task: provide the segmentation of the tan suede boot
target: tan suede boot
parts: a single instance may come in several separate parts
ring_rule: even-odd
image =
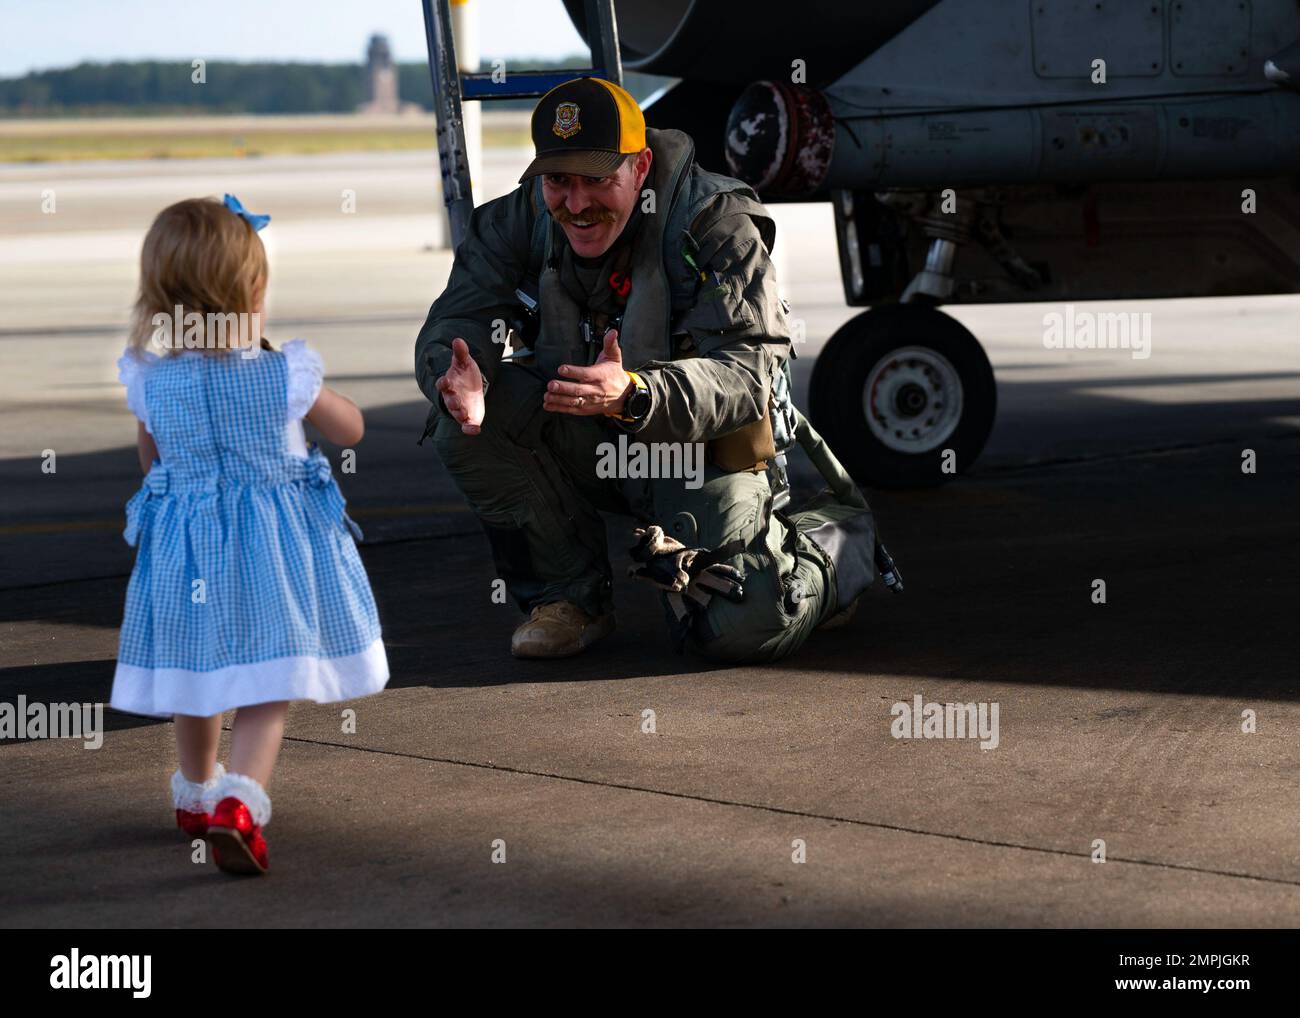
[[[572,602],[559,601],[536,606],[528,618],[514,632],[511,643],[511,653],[518,658],[558,658],[576,655],[596,641],[613,632],[616,626],[615,613],[611,612],[594,618]]]

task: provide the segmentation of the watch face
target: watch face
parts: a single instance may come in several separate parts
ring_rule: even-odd
[[[626,402],[626,409],[628,416],[639,419],[645,416],[649,409],[651,400],[649,392],[643,389],[637,388],[628,398]]]

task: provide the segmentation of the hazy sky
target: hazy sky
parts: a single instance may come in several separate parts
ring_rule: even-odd
[[[398,61],[424,60],[426,55],[420,0],[0,0],[0,77],[12,77],[36,69],[68,66],[84,60],[145,59],[213,59],[360,62],[370,33],[386,33]],[[486,58],[558,57],[584,50],[560,0],[471,0],[480,6],[482,56]]]

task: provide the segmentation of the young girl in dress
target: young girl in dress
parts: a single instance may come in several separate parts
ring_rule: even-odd
[[[127,712],[174,719],[179,765],[171,780],[177,823],[189,837],[207,837],[216,864],[230,873],[265,873],[269,865],[263,830],[272,815],[266,787],[275,766],[289,701],[337,702],[379,692],[389,676],[374,600],[353,538],[360,538],[322,451],[305,443],[303,417],[331,442],[353,446],[363,435],[362,413],[352,402],[322,385],[322,360],[299,339],[276,351],[260,336],[269,267],[258,232],[270,217],[253,215],[229,194],[224,202],[191,198],[160,212],[145,239],[130,344],[117,365],[138,425],[138,447],[145,483],[128,504],[125,540],[139,550],[127,593],[111,706]],[[223,711],[236,709],[227,769],[216,761]]]

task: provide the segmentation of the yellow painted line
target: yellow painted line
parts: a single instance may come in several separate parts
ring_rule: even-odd
[[[113,519],[79,520],[50,523],[33,522],[0,526],[0,536],[13,536],[86,532],[103,532],[120,531],[125,528],[125,517]],[[469,513],[470,509],[465,503],[432,503],[390,507],[363,508],[349,511],[349,515],[359,520],[407,517],[445,513]]]

